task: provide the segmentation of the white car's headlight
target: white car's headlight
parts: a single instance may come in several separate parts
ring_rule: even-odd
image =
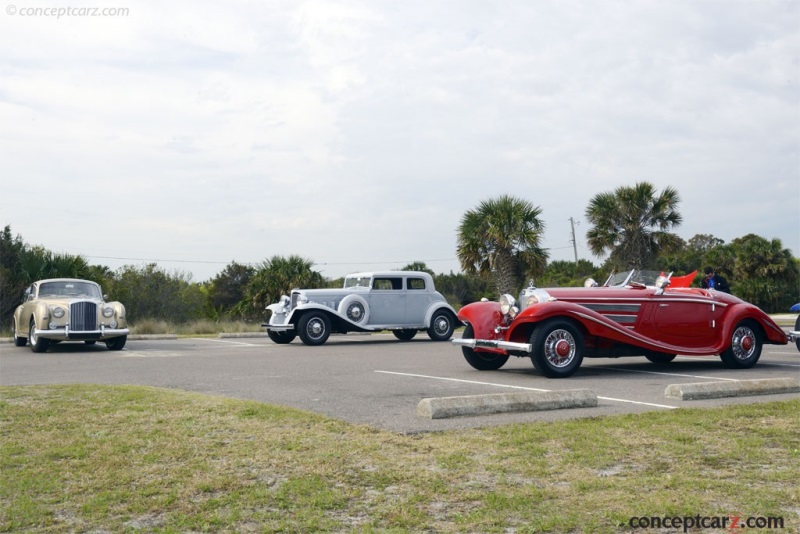
[[[107,306],[103,308],[103,312],[102,312],[104,317],[109,318],[113,316],[114,315],[114,311],[112,307],[108,306]]]
[[[56,318],[60,318],[64,316],[65,312],[63,308],[59,306],[53,306],[51,309],[52,316]]]

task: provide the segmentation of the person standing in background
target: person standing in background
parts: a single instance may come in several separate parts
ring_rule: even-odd
[[[706,267],[704,271],[705,275],[701,283],[701,288],[712,289],[723,292],[731,293],[729,285],[725,278],[715,273],[715,270],[711,267]]]

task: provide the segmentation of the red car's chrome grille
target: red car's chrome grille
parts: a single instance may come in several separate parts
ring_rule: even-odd
[[[70,329],[74,331],[92,331],[97,330],[97,307],[95,303],[83,301],[72,303],[70,307]]]

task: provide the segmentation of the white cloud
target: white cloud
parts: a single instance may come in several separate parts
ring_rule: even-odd
[[[215,275],[230,261],[257,262],[276,254],[301,254],[321,264],[326,275],[422,260],[438,271],[455,270],[455,234],[463,212],[492,196],[514,193],[541,206],[553,259],[572,259],[569,217],[580,222],[589,199],[596,193],[643,180],[679,189],[684,224],[677,232],[685,238],[708,232],[728,241],[749,233],[777,239],[800,255],[800,120],[798,4],[790,2],[552,2],[334,2],[136,3],[125,17],[0,17],[0,159],[3,163],[2,221],[31,243],[101,258],[95,261],[117,267],[114,257],[183,260],[162,265],[194,271],[198,280]],[[63,207],[56,218],[31,216],[31,203]],[[577,227],[580,257],[586,258],[585,223]]]

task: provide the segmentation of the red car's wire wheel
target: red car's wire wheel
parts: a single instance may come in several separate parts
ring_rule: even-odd
[[[754,332],[750,328],[742,326],[736,329],[732,337],[732,342],[731,349],[734,355],[737,359],[744,360],[752,356],[756,346],[756,338]]]
[[[545,340],[544,344],[545,356],[550,363],[555,367],[564,367],[570,364],[577,353],[576,342],[571,333],[566,330],[558,329],[552,331]]]

